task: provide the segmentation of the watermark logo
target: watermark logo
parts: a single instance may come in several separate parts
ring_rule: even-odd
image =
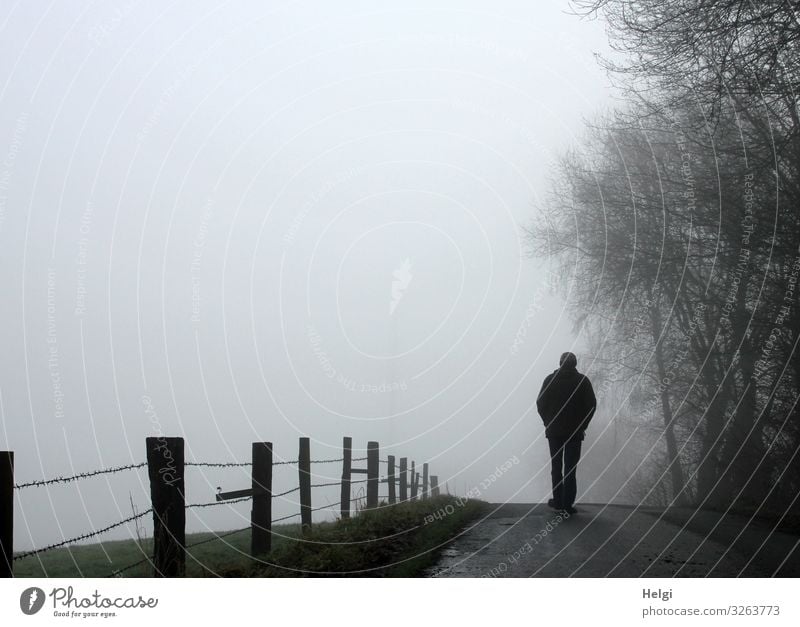
[[[52,604],[48,613],[52,610],[52,615],[57,618],[112,618],[122,615],[121,610],[145,610],[157,608],[159,602],[158,598],[138,596],[116,597],[107,597],[96,589],[88,596],[77,595],[72,585],[65,588],[59,587],[54,588],[47,593],[39,587],[29,587],[20,594],[20,610],[27,615],[33,615],[43,609],[49,596]]]
[[[27,615],[31,615],[35,614],[42,609],[45,601],[45,593],[41,588],[35,587],[29,587],[22,592],[20,596],[20,607],[22,612]]]
[[[410,271],[411,267],[411,263],[410,259],[406,258],[402,265],[391,273],[394,279],[392,282],[392,298],[390,304],[390,315],[393,315],[396,308],[402,298],[405,291],[408,287],[413,277]]]

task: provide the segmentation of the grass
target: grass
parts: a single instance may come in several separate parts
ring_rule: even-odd
[[[49,551],[36,556],[27,557],[14,563],[14,577],[110,577],[114,571],[152,555],[152,537],[147,539],[110,541],[102,543],[77,545]],[[223,538],[215,538],[216,534],[210,532],[187,534],[186,539],[187,546],[199,542],[208,541],[196,547],[187,548],[186,564],[187,576],[194,577],[212,576],[222,568],[234,565],[245,566],[254,562],[249,555],[250,545],[250,531],[249,529]],[[287,540],[279,536],[297,537],[301,534],[300,525],[274,525],[273,546],[278,547]],[[152,566],[146,562],[124,573],[124,577],[148,577],[152,575]]]
[[[383,503],[375,510],[363,511],[352,519],[339,521],[333,524],[316,526],[299,541],[286,542],[274,549],[269,559],[271,566],[258,564],[245,567],[223,569],[220,573],[225,576],[336,576],[411,577],[420,575],[426,568],[434,564],[441,550],[471,521],[486,511],[487,503],[473,500],[460,500],[447,495],[435,498],[393,505]],[[432,515],[437,512],[444,514],[435,519]]]
[[[327,575],[411,577],[418,575],[435,561],[442,547],[465,526],[484,511],[486,503],[442,496],[438,498],[392,505],[383,504],[375,510],[361,512],[349,520],[315,523],[311,531],[304,536],[298,524],[273,526],[272,553],[257,561],[249,556],[250,538],[249,529],[221,538],[212,533],[187,534],[187,545],[207,541],[197,546],[187,548],[186,570],[189,577],[218,576],[294,576]],[[15,577],[104,577],[152,554],[152,538],[137,539],[80,545],[53,550],[14,562]],[[153,568],[146,562],[124,573],[125,577],[149,577]],[[434,520],[432,514],[447,511]]]

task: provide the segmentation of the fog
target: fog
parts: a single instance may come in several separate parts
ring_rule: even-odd
[[[144,461],[146,436],[184,436],[187,461],[248,462],[252,441],[272,441],[278,459],[296,459],[299,436],[310,436],[312,459],[340,458],[342,436],[352,435],[358,456],[372,439],[387,453],[429,463],[443,488],[459,495],[477,487],[485,501],[542,502],[550,492],[549,455],[534,402],[543,378],[556,367],[559,353],[571,349],[591,375],[591,361],[553,285],[546,262],[529,258],[523,232],[546,188],[553,160],[580,134],[582,121],[611,102],[612,90],[592,54],[607,50],[603,25],[568,14],[566,2],[423,2],[293,2],[220,5],[213,3],[21,4],[2,9],[0,116],[0,270],[3,289],[0,449],[15,451],[17,483]],[[146,468],[18,492],[14,548],[40,546],[108,525],[150,506]],[[589,489],[583,501],[617,501],[618,476],[605,435],[613,409],[601,400],[579,471]],[[187,501],[212,502],[217,488],[249,488],[249,469],[188,469]],[[231,529],[249,525],[249,503],[190,510],[187,531]],[[275,491],[296,486],[296,470],[288,465],[275,471]],[[337,480],[339,464],[314,466],[314,482]],[[314,507],[339,501],[336,487],[313,491]],[[274,505],[275,516],[296,512],[296,500],[288,496]],[[104,534],[103,539],[129,537],[132,525]]]

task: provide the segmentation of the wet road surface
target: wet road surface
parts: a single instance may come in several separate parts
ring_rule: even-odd
[[[438,563],[425,574],[440,577],[671,577],[800,576],[800,536],[775,531],[772,526],[742,517],[678,508],[666,511],[614,505],[578,505],[579,512],[571,516],[551,510],[546,504],[495,504],[487,516],[476,522],[445,549]]]

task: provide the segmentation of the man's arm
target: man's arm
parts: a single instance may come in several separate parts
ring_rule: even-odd
[[[582,430],[585,431],[589,424],[596,410],[596,397],[589,379],[584,376],[582,383],[582,387],[585,411],[585,417],[582,424]]]
[[[550,385],[552,374],[545,378],[537,398],[537,409],[539,414],[542,419],[545,426],[552,420],[552,414],[549,409],[549,398],[551,394]]]

